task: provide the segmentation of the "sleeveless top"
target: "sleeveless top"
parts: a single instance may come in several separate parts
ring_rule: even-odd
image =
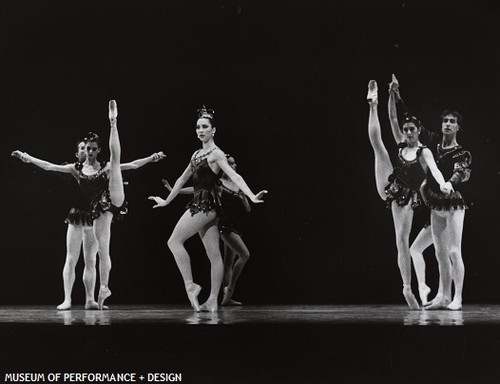
[[[209,166],[207,158],[218,147],[216,147],[206,153],[198,157],[197,155],[201,150],[196,151],[191,160],[192,179],[193,183],[194,195],[190,203],[188,203],[187,207],[190,211],[192,216],[199,212],[202,212],[207,214],[212,211],[220,212],[220,200],[217,191],[217,183],[222,173],[215,174]]]
[[[399,149],[398,156],[394,164],[394,169],[388,180],[389,184],[385,187],[385,192],[387,196],[386,202],[389,208],[394,200],[398,206],[406,206],[411,201],[413,209],[420,207],[422,203],[420,195],[420,187],[426,176],[425,172],[420,163],[419,158],[425,146],[419,146],[416,155],[415,159],[407,160],[403,157],[402,150],[407,147],[407,143],[403,142],[398,145]]]

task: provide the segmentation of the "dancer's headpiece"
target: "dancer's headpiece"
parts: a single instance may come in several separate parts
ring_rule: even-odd
[[[214,119],[214,115],[215,113],[213,109],[207,109],[204,104],[203,107],[197,110],[198,116],[198,118],[205,118]]]

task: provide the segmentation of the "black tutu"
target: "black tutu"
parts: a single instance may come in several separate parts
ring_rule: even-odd
[[[390,183],[386,186],[385,191],[387,196],[386,201],[388,208],[391,208],[392,202],[396,201],[397,205],[402,207],[408,205],[411,200],[411,205],[414,210],[420,208],[422,205],[422,200],[419,191],[415,190],[404,185],[394,175],[390,175],[389,180]]]
[[[128,212],[127,204],[126,200],[121,207],[117,207],[111,203],[111,200],[109,190],[107,190],[102,193],[100,197],[92,202],[90,206],[92,219],[94,220],[101,216],[101,214],[110,211],[113,215],[113,221],[122,220],[124,215]]]
[[[190,210],[192,216],[200,212],[207,214],[212,211],[215,211],[218,215],[220,211],[220,202],[218,197],[216,193],[205,189],[200,189],[195,192],[192,200],[187,204],[186,208]]]
[[[431,189],[427,186],[422,189],[422,196],[425,203],[430,209],[441,211],[448,211],[468,209],[468,207],[460,192],[458,191],[453,191],[451,194],[447,195],[441,192],[437,193]]]
[[[87,211],[77,208],[71,208],[66,219],[65,218],[65,223],[75,225],[81,225],[91,227],[93,224],[93,219],[91,214]]]

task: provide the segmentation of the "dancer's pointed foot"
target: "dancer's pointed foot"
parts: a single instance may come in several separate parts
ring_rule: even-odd
[[[218,311],[218,306],[216,301],[208,300],[200,306],[200,311],[205,312],[211,312],[213,313]]]
[[[410,308],[410,309],[415,310],[419,309],[419,305],[415,297],[410,288],[404,288],[403,290],[403,294],[407,303]]]
[[[462,310],[462,304],[461,300],[455,299],[446,307],[446,308],[450,310],[459,311],[457,310]]]
[[[98,297],[98,308],[99,310],[103,310],[104,308],[104,302],[107,298],[111,296],[112,293],[108,287],[101,286]]]
[[[194,283],[191,283],[186,286],[186,291],[192,307],[196,312],[200,312],[200,306],[198,300],[198,296],[201,290],[201,286],[198,285]]]
[[[64,302],[57,306],[57,310],[70,310],[71,308],[71,301],[69,301],[65,300]]]
[[[419,286],[419,295],[422,305],[425,306],[429,304],[428,297],[431,291],[429,287],[425,284],[421,284],[423,285]]]
[[[223,291],[224,293],[223,299],[221,305],[224,306],[239,306],[243,303],[233,300],[232,297],[234,293],[234,289],[230,289],[229,287],[224,287]]]
[[[118,115],[117,104],[115,100],[110,100],[109,103],[109,120],[112,121],[116,120]]]
[[[374,80],[370,80],[368,85],[368,89],[367,100],[369,104],[377,104],[378,102],[378,86],[376,81]]]

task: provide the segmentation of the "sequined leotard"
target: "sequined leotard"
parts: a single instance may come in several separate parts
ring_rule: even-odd
[[[221,183],[219,187],[220,191],[222,210],[218,226],[221,233],[228,233],[232,232],[242,236],[242,221],[243,216],[246,212],[243,205],[242,198],[246,198],[241,191],[236,192],[228,188]]]
[[[217,182],[220,178],[220,174],[215,174],[210,167],[207,159],[208,155],[218,148],[216,147],[201,156],[197,156],[200,150],[196,151],[192,158],[191,163],[192,177],[194,192],[194,196],[190,203],[188,203],[187,207],[190,211],[192,216],[199,212],[207,213],[215,210],[217,214],[219,214],[221,205],[216,186]]]
[[[404,142],[399,144],[399,149],[398,156],[395,162],[393,172],[389,177],[389,183],[384,190],[387,196],[386,202],[389,208],[393,201],[396,201],[398,206],[406,206],[411,200],[412,208],[416,208],[422,205],[419,189],[425,177],[425,173],[420,163],[419,158],[425,146],[419,146],[414,160],[405,160],[402,154],[403,149],[408,145]]]
[[[107,211],[111,212],[114,216],[114,220],[121,219],[123,215],[127,213],[126,202],[120,207],[117,207],[112,204],[108,187],[109,180],[105,171],[106,162],[101,162],[99,171],[97,173],[90,175],[85,175],[82,171],[82,166],[75,166],[78,172],[78,179],[82,193],[86,198],[89,203],[89,211],[93,220],[97,219],[101,214]]]

